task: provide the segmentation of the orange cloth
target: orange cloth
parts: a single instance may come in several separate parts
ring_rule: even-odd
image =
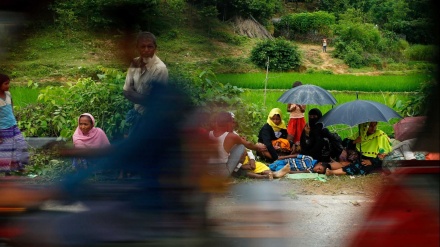
[[[279,138],[277,139],[272,141],[272,145],[277,149],[276,147],[278,146],[284,151],[291,151],[291,149],[290,144],[288,140],[283,138]]]
[[[426,160],[440,160],[440,153],[428,153],[425,157]]]

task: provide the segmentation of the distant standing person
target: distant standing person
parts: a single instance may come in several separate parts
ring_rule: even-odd
[[[17,122],[13,112],[13,104],[12,97],[9,91],[10,83],[10,78],[4,74],[0,74],[0,172],[4,172],[6,175],[10,175],[10,172],[17,171],[24,171],[24,166],[28,164],[29,154],[27,148],[27,144],[22,134],[17,125]]]
[[[130,133],[137,123],[144,111],[144,107],[141,103],[145,101],[145,97],[150,93],[152,82],[157,82],[166,84],[168,80],[168,70],[166,66],[159,58],[156,54],[157,45],[155,36],[149,32],[140,32],[137,37],[136,46],[140,56],[133,59],[127,72],[125,83],[123,89],[124,96],[134,104],[134,108],[127,113],[127,122],[131,124]]]
[[[323,52],[326,52],[327,43],[327,39],[325,37],[322,41],[322,46]]]
[[[287,139],[291,142],[292,152],[299,151],[301,134],[306,124],[304,116],[304,113],[306,109],[306,105],[292,104],[288,103],[290,104],[287,104],[287,111],[290,112],[290,116],[289,121],[287,126],[287,130],[288,134]],[[299,81],[297,81],[293,83],[292,88],[294,88],[303,84]]]

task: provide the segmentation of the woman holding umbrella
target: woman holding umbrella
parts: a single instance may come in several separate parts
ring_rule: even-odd
[[[357,151],[362,153],[361,163],[357,159],[351,162],[334,162],[330,163],[332,170],[327,170],[325,175],[365,175],[374,171],[382,168],[382,161],[384,158],[392,149],[389,138],[385,132],[377,129],[377,122],[368,122],[360,124],[360,132],[349,139],[348,149],[355,147]]]

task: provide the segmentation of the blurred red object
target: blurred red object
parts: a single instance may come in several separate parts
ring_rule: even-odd
[[[422,131],[426,121],[426,117],[424,116],[418,116],[414,117],[407,117],[401,120],[397,123],[393,125],[395,139],[402,141],[409,139],[416,138],[421,131]]]
[[[402,161],[402,167],[399,167],[393,174],[394,178],[391,183],[385,185],[358,232],[354,236],[349,247],[378,246],[385,246],[389,247],[398,246],[440,246],[439,207],[439,185],[440,161],[407,160],[409,161]]]

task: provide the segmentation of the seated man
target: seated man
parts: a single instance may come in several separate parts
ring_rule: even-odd
[[[255,160],[254,154],[249,149],[243,153],[242,159],[243,161],[242,163],[241,161],[234,171],[232,175],[235,177],[245,177],[259,179],[267,179],[271,180],[274,178],[280,178],[284,176],[289,173],[290,167],[288,164],[283,167],[277,171],[273,172],[263,163]]]
[[[223,164],[227,164],[230,157],[231,149],[236,145],[243,145],[249,149],[258,151],[263,152],[267,150],[265,146],[261,144],[259,145],[254,144],[242,138],[233,131],[235,124],[233,116],[230,112],[221,112],[216,115],[214,123],[214,129],[209,132],[209,138],[214,141],[217,145],[217,149],[218,153],[216,157],[211,157],[209,164],[210,165],[209,169],[211,174],[215,174],[228,177],[234,171]]]
[[[289,166],[290,168],[289,173],[293,174],[294,173],[312,173],[312,172],[321,174],[325,174],[325,170],[328,166],[329,168],[328,163],[319,162],[310,156],[299,154],[295,154],[291,155],[283,156],[268,166],[273,171],[278,171],[284,169],[284,166]]]

